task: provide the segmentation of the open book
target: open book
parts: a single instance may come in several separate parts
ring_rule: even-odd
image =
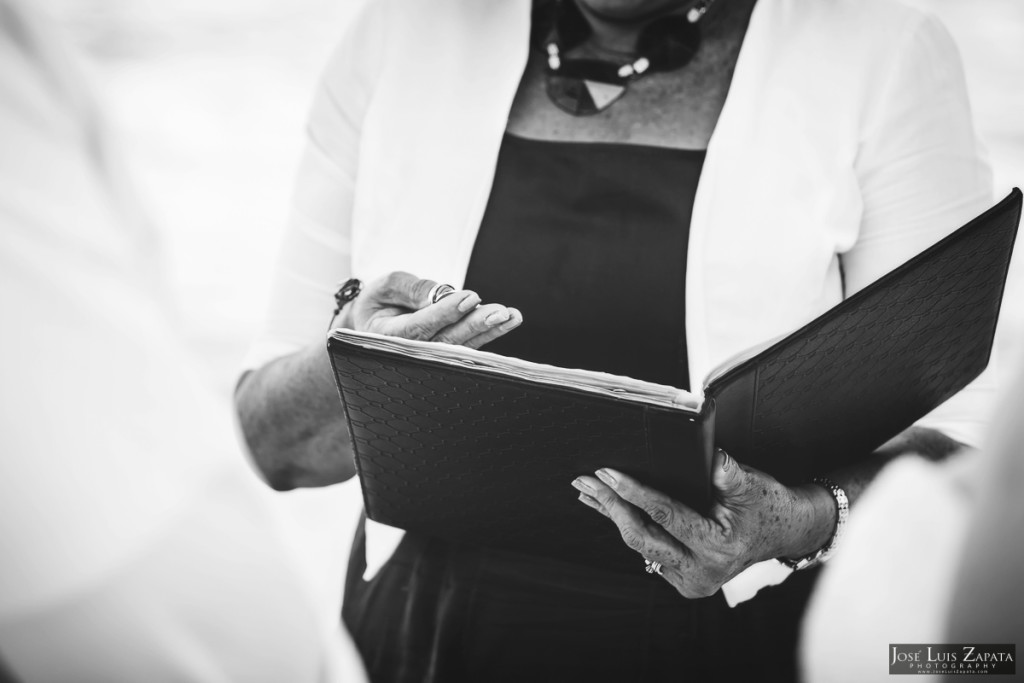
[[[712,372],[697,393],[597,372],[553,367],[446,344],[412,341],[339,329],[330,332],[328,347],[351,434],[368,517],[384,523],[461,542],[534,553],[634,572],[636,558],[621,542],[614,527],[577,503],[570,481],[603,466],[619,469],[701,510],[711,505],[710,466],[714,446],[724,448],[738,460],[792,485],[863,458],[975,379],[988,363],[1010,257],[1021,213],[1021,192],[1017,191],[976,219],[793,333],[746,353]]]

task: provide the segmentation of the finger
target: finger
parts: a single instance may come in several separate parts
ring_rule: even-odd
[[[461,291],[442,299],[436,303],[407,314],[395,315],[388,311],[371,318],[370,331],[411,339],[428,340],[433,338],[442,330],[458,322],[479,305],[480,299],[476,293],[469,291]]]
[[[615,523],[626,545],[646,558],[684,571],[693,564],[690,551],[659,526],[653,524],[636,508],[621,498],[616,493],[596,479],[588,476],[582,476],[575,479],[572,485],[599,505],[602,512]]]
[[[474,338],[497,329],[510,321],[512,317],[511,310],[499,304],[488,304],[479,306],[454,323],[440,330],[431,340],[439,342],[453,344],[463,344]],[[443,304],[443,300],[436,305]]]
[[[464,345],[473,348],[479,348],[502,336],[521,325],[523,321],[522,315],[516,308],[509,308],[510,318],[505,322],[475,337],[464,342]]]
[[[663,566],[660,576],[676,589],[680,594],[688,598],[703,597],[712,593],[718,588],[706,586],[699,580],[701,573],[696,565],[696,558],[687,548],[672,540],[661,528],[645,523],[645,528],[653,529],[652,533],[653,537],[639,553],[650,561],[658,562]],[[607,517],[612,518],[611,512],[594,496],[601,496],[602,488],[613,500],[616,495],[596,480],[589,477],[580,477],[573,481],[573,486],[580,491],[579,500]],[[620,534],[627,538],[620,525]],[[615,504],[609,503],[613,510]]]
[[[579,500],[590,507],[596,510],[607,517],[608,516],[604,509],[597,500],[585,493],[581,492],[578,497]]]
[[[727,499],[739,495],[747,485],[746,471],[722,449],[717,449],[714,455],[712,465],[712,483],[720,498]]]
[[[621,497],[643,512],[654,522],[683,544],[690,548],[701,547],[707,544],[707,531],[708,520],[691,508],[654,489],[644,486],[631,477],[610,468],[603,468],[596,472],[597,477]]]

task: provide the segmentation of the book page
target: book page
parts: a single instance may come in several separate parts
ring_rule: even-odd
[[[434,342],[417,341],[338,328],[329,333],[336,339],[361,346],[431,362],[483,371],[506,377],[542,384],[560,386],[619,399],[698,413],[703,403],[702,397],[681,389],[622,376],[588,370],[564,368],[532,362],[457,345]]]

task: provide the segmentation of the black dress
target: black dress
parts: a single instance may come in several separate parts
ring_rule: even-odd
[[[389,563],[369,582],[361,580],[365,564],[363,528],[360,524],[350,560],[343,615],[374,682],[469,681],[713,681],[794,679],[797,627],[812,577],[796,577],[731,610],[720,594],[700,600],[685,600],[662,578],[646,574],[638,554],[636,576],[626,577],[593,568],[407,534]],[[684,318],[685,268],[690,216],[705,152],[623,144],[535,141],[506,134],[501,147],[492,191],[469,265],[465,284],[484,299],[520,308],[524,325],[488,346],[488,350],[539,362],[611,372],[684,388],[689,386]],[[567,480],[566,495],[577,495]]]

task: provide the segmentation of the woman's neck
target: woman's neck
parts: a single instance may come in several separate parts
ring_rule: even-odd
[[[587,2],[576,2],[577,6],[591,28],[590,43],[596,47],[604,51],[632,54],[636,53],[637,40],[644,28],[658,19],[671,14],[685,14],[696,4],[696,0],[688,2],[664,2],[643,15],[626,17],[605,15],[588,6]],[[730,6],[734,12],[742,6],[753,5],[754,0],[747,2],[726,2],[722,0],[718,2],[712,2],[707,16],[701,22],[707,24],[709,19],[716,22],[721,18],[710,15],[729,14],[729,7],[717,7],[721,5]]]
[[[594,11],[583,3],[578,3],[578,7],[591,28],[591,35],[589,40],[597,47],[607,51],[631,54],[635,53],[637,40],[642,30],[654,20],[670,12],[663,10],[645,16],[625,19],[621,18],[604,16]]]

